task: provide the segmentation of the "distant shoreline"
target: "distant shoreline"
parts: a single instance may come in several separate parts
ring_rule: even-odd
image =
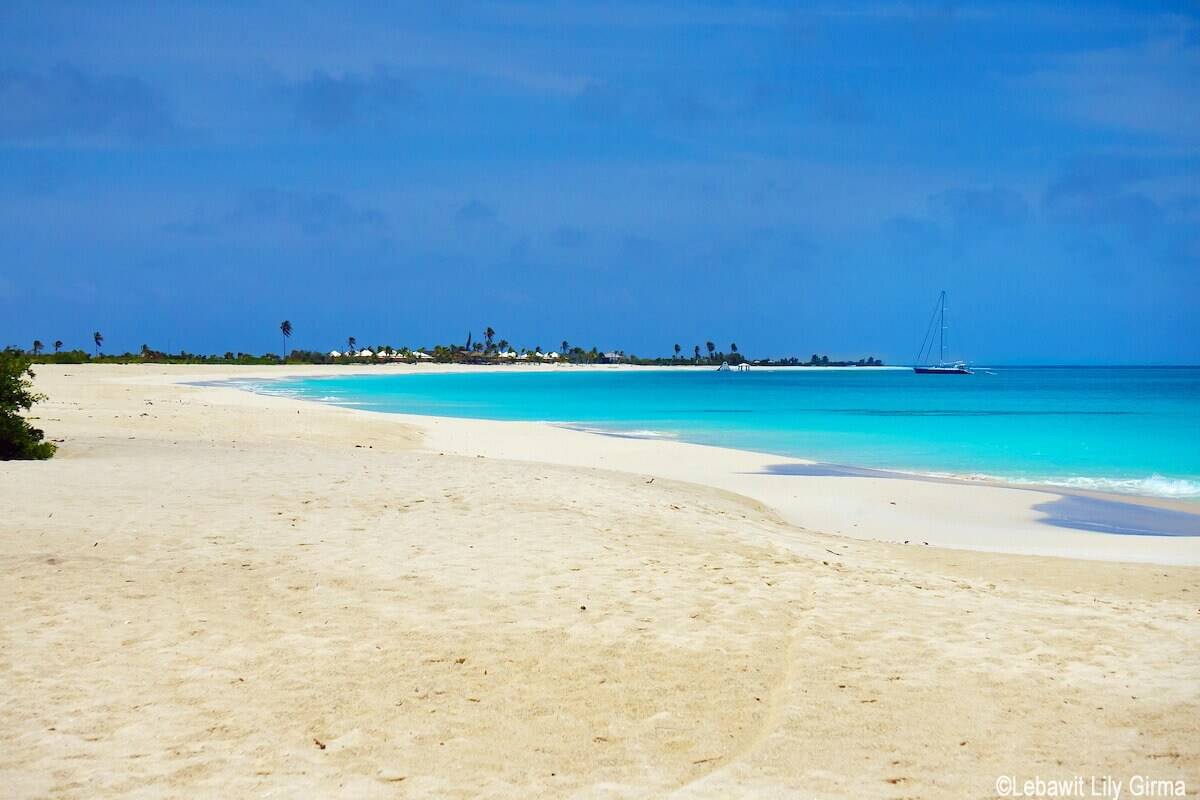
[[[281,367],[294,368],[329,366],[343,368],[369,368],[401,365],[416,366],[450,366],[468,369],[508,368],[519,369],[550,366],[573,367],[633,367],[663,369],[717,369],[721,362],[696,363],[691,360],[639,359],[635,362],[574,362],[566,360],[514,360],[492,359],[484,361],[422,360],[399,358],[332,358],[322,361],[289,360],[281,363],[277,357],[256,356],[229,360],[217,356],[197,358],[146,358],[133,354],[93,357],[89,354],[78,360],[56,358],[54,354],[34,355],[24,352],[33,365],[91,365],[110,364],[160,366],[164,367],[179,366]],[[1166,364],[1156,363],[1132,364],[1011,363],[969,361],[970,367],[980,369],[1200,369],[1200,364]],[[845,362],[825,364],[772,362],[747,360],[742,362],[755,369],[854,370],[911,370],[914,365],[902,363],[861,364]]]

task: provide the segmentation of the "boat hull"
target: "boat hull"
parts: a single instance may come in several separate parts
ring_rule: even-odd
[[[966,367],[914,367],[913,369],[916,374],[962,375],[970,375],[974,373]]]

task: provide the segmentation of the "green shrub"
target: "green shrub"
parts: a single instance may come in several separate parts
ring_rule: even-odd
[[[64,351],[53,353],[47,353],[43,352],[33,360],[37,363],[70,364],[79,364],[86,363],[92,358],[89,354],[81,350],[76,349],[69,351]]]
[[[42,431],[31,426],[21,413],[45,397],[32,391],[31,379],[34,375],[29,361],[21,351],[10,348],[0,352],[0,460],[25,459],[46,459],[51,457],[56,449],[54,443],[43,441],[44,435]]]

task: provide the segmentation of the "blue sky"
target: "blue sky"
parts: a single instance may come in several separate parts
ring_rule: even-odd
[[[100,328],[110,351],[151,347],[208,351],[279,349],[278,322],[292,320],[295,347],[329,349],[354,334],[360,342],[416,346],[477,336],[488,325],[520,346],[595,345],[651,355],[712,340],[755,356],[821,353],[911,361],[939,289],[949,290],[953,352],[981,363],[1200,363],[1200,14],[1193,3],[500,3],[56,3],[7,1],[0,10],[0,343],[26,345],[35,338],[85,347]]]

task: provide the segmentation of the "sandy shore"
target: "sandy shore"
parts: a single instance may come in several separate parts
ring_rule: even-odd
[[[16,797],[181,796],[961,797],[994,795],[996,777],[1152,776],[1200,788],[1200,572],[1194,540],[1114,536],[1053,528],[1039,522],[1037,491],[899,480],[762,474],[785,460],[670,442],[618,439],[537,425],[409,418],[347,410],[176,381],[283,372],[222,367],[44,366],[37,383],[52,399],[38,408],[39,424],[65,443],[50,463],[0,463],[0,550],[6,599],[0,618],[0,720],[9,736],[0,758],[0,785]],[[949,502],[958,515],[935,525],[930,505]]]

